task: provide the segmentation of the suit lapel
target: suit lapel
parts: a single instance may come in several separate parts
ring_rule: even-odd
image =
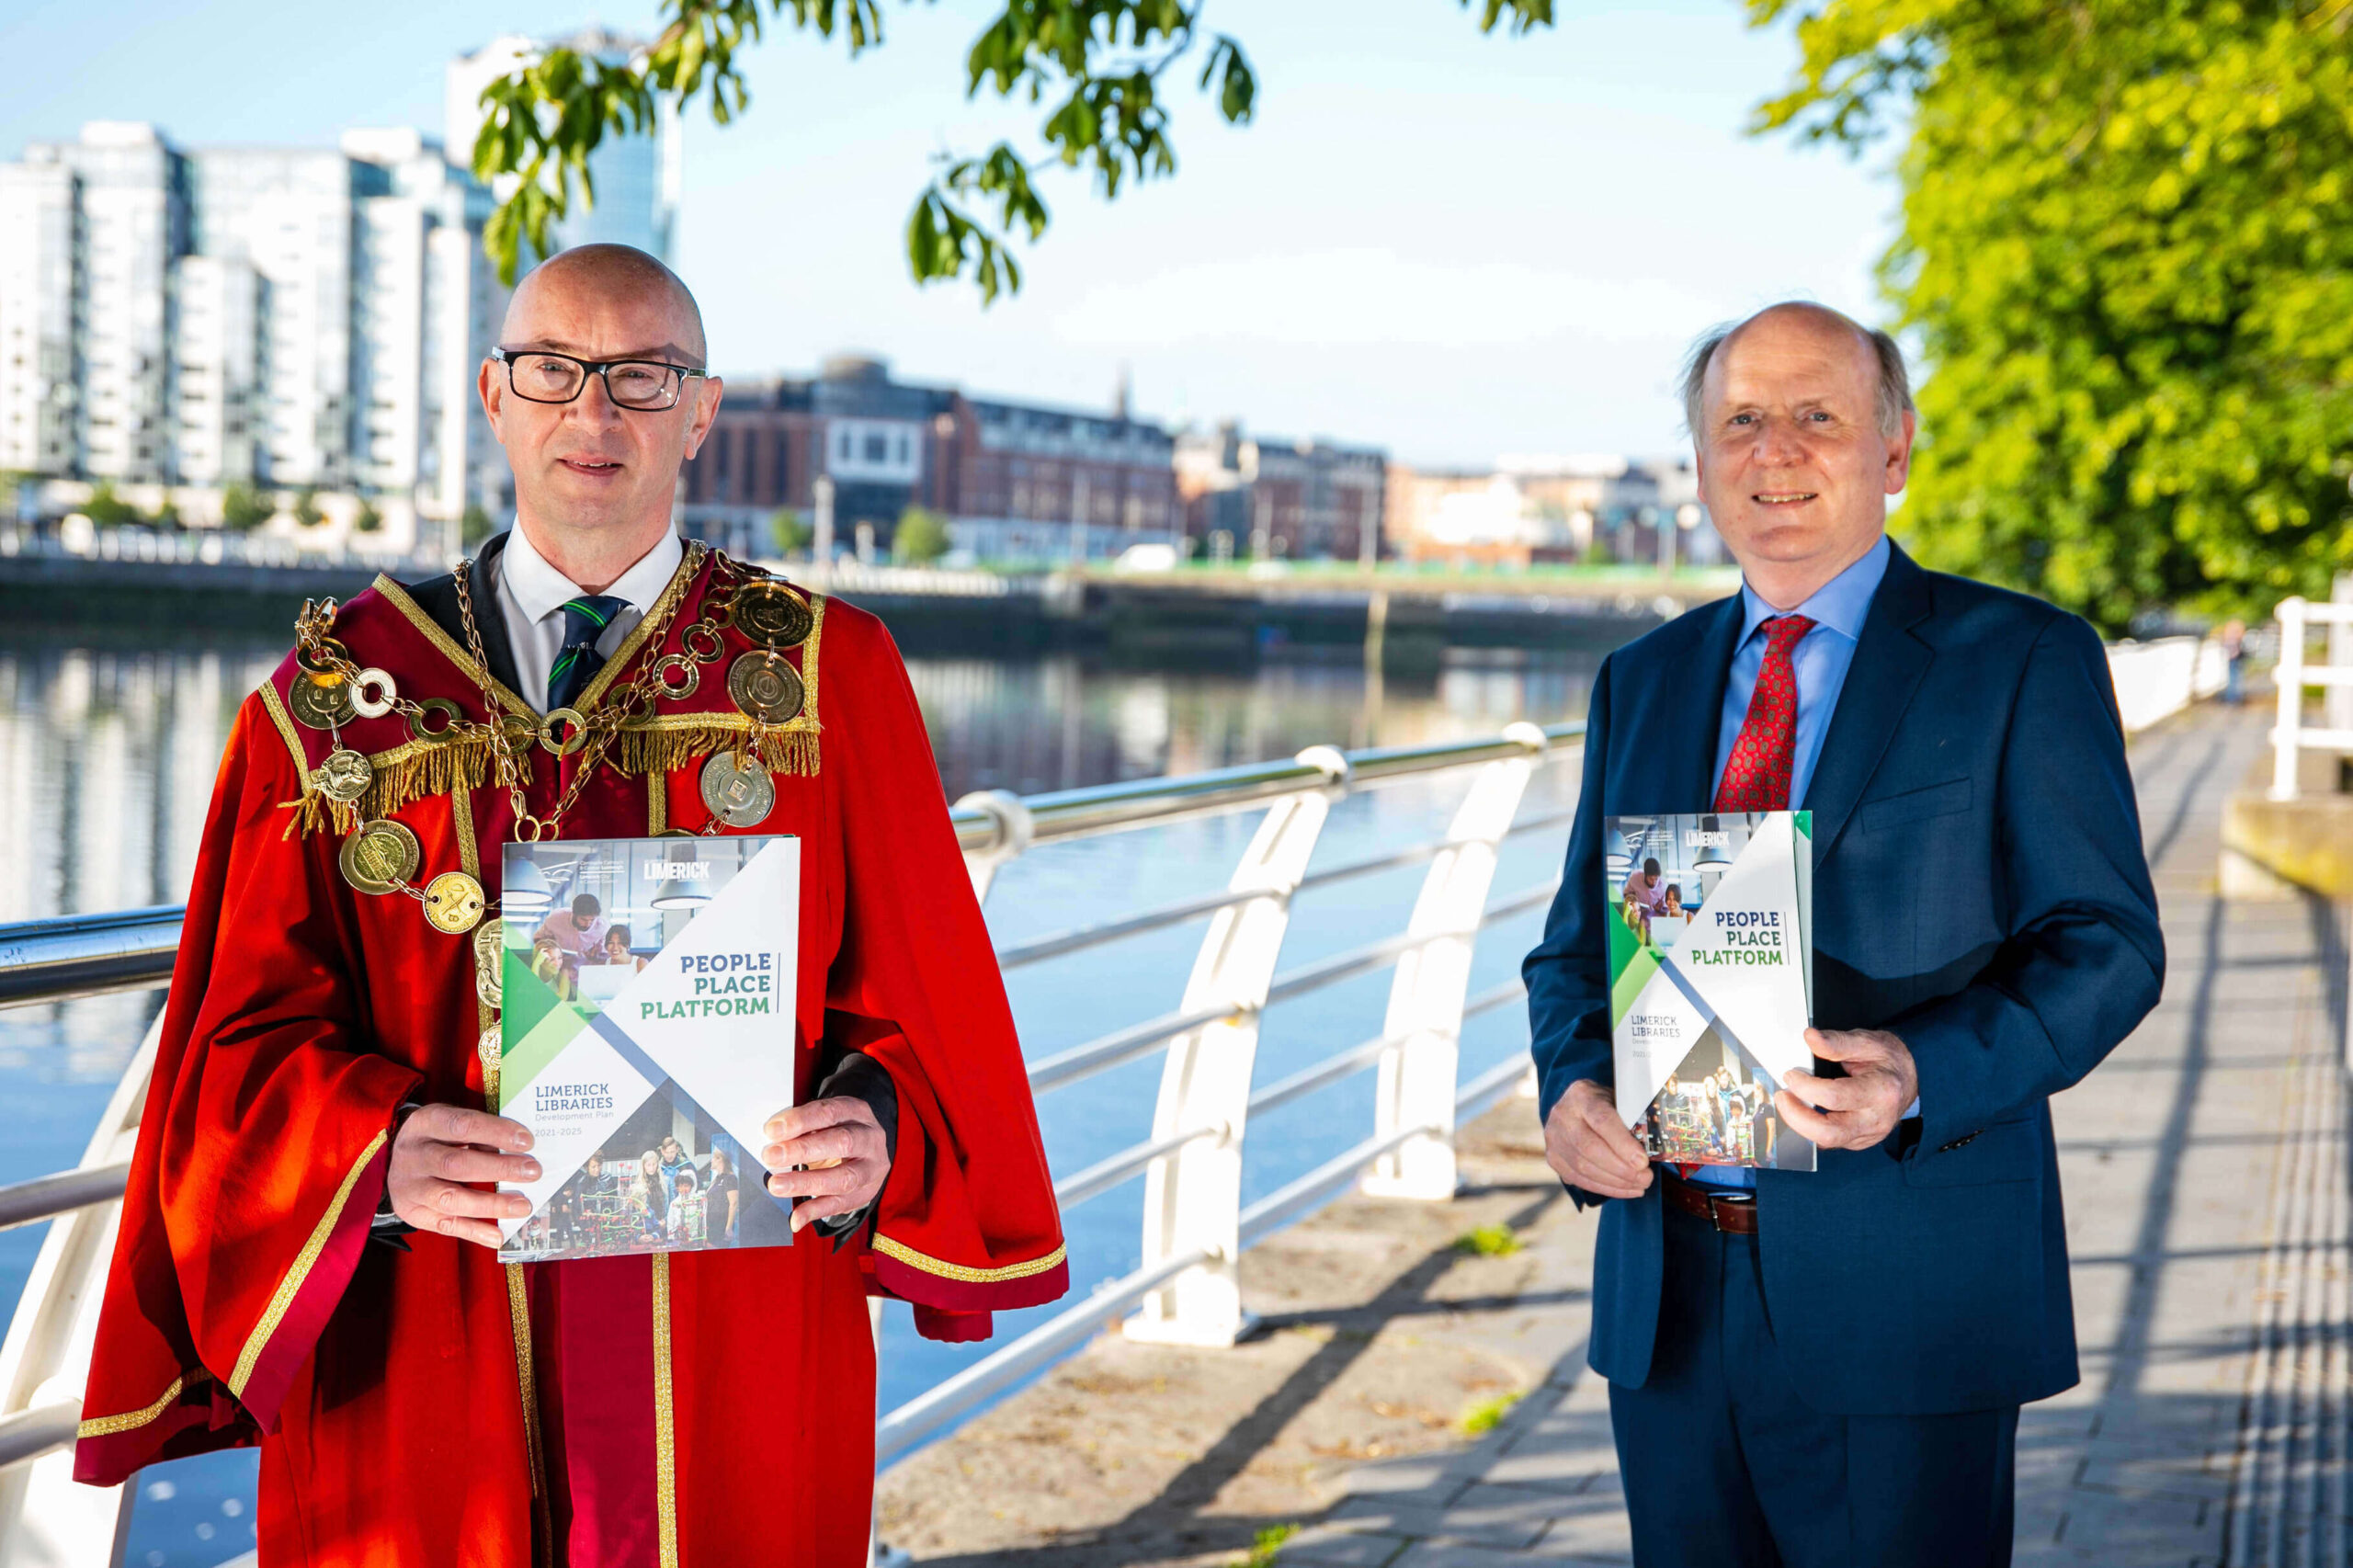
[[[1813,812],[1813,833],[1817,864],[1830,854],[1932,662],[1934,651],[1910,630],[1931,613],[1932,602],[1927,574],[1898,547],[1892,546],[1886,573],[1872,601],[1802,806]]]
[[[486,540],[477,558],[477,586],[472,595],[485,661],[493,676],[520,695],[536,709],[547,700],[546,692],[522,692],[510,637],[505,623],[501,596],[496,590],[496,571],[503,570],[502,554],[509,535],[503,531]]]
[[[1716,604],[1691,656],[1697,662],[1691,672],[1699,677],[1693,687],[1666,687],[1668,696],[1659,734],[1636,742],[1656,769],[1648,775],[1654,788],[1642,793],[1665,804],[1646,809],[1702,812],[1711,806],[1716,787],[1715,760],[1729,667],[1744,618],[1744,597],[1736,593]]]
[[[546,695],[521,691],[511,643],[507,635],[495,575],[508,534],[503,530],[484,542],[476,558],[472,576],[471,597],[482,641],[484,665],[494,678],[537,709]],[[453,576],[446,575],[407,587],[411,600],[460,649],[469,644]]]

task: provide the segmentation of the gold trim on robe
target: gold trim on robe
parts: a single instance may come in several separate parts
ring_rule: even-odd
[[[389,1132],[380,1130],[369,1142],[345,1176],[335,1194],[303,1245],[245,1343],[227,1383],[231,1394],[242,1398],[246,1384],[283,1316],[290,1307],[324,1247],[360,1175],[388,1142]]]
[[[978,1268],[959,1265],[928,1256],[878,1233],[871,1239],[872,1249],[924,1272],[965,1282],[983,1283],[1021,1278],[1046,1272],[1064,1261],[1066,1248],[1058,1245],[1052,1252],[1038,1258],[994,1268]]]
[[[210,1381],[210,1375],[200,1368],[176,1378],[154,1402],[140,1410],[115,1415],[81,1420],[77,1428],[77,1439],[109,1436],[131,1430],[157,1419],[180,1399],[186,1389]]]

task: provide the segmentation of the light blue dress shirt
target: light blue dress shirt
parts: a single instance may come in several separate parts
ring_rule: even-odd
[[[1873,597],[1886,571],[1891,547],[1883,533],[1872,548],[1790,612],[1777,610],[1743,583],[1743,629],[1731,661],[1719,728],[1719,741],[1711,787],[1722,778],[1746,714],[1767,650],[1768,637],[1759,632],[1764,621],[1783,613],[1800,614],[1816,622],[1795,647],[1790,658],[1797,684],[1797,710],[1790,791],[1790,807],[1801,809]],[[1744,1189],[1754,1186],[1754,1172],[1746,1167],[1702,1166],[1694,1171],[1692,1180]]]

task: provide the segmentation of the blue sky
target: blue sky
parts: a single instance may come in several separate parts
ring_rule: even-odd
[[[805,369],[837,348],[881,353],[901,375],[1076,405],[1106,404],[1125,365],[1139,411],[1165,419],[1239,416],[1257,431],[1378,442],[1409,461],[1480,464],[1504,453],[1672,450],[1680,442],[1670,385],[1679,349],[1708,324],[1791,294],[1879,317],[1870,268],[1890,236],[1897,193],[1882,173],[1836,153],[1741,132],[1751,106],[1786,79],[1795,51],[1786,31],[1751,32],[1733,0],[1610,6],[1560,0],[1561,25],[1526,38],[1485,37],[1453,0],[1213,0],[1205,24],[1240,36],[1261,80],[1257,122],[1230,130],[1184,85],[1175,124],[1179,175],[1102,204],[1074,173],[1043,183],[1055,220],[1018,300],[984,310],[969,286],[915,287],[906,275],[901,231],[933,156],[1030,131],[1044,112],[963,99],[961,56],[988,9],[983,0],[887,6],[888,43],[853,64],[840,47],[776,30],[751,58],[752,112],[724,131],[698,110],[688,124],[677,266],[703,301],[718,368],[742,374]],[[10,89],[0,97],[0,157],[95,118],[153,119],[180,144],[268,142],[327,144],[350,125],[411,124],[438,133],[444,62],[500,31],[554,32],[591,20],[646,28],[652,6],[574,6],[558,0],[421,0],[324,9],[255,0],[15,3],[0,17]]]

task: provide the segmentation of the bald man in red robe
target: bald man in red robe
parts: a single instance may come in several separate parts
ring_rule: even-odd
[[[1011,1017],[902,662],[881,624],[846,605],[812,599],[810,631],[786,655],[806,698],[782,729],[756,727],[714,675],[625,721],[560,819],[561,837],[629,837],[714,824],[698,780],[710,755],[761,756],[774,805],[719,831],[798,835],[803,869],[791,1051],[801,1100],[768,1122],[767,1190],[790,1200],[797,1244],[505,1265],[497,1225],[529,1204],[495,1186],[537,1176],[527,1130],[494,1114],[499,1046],[469,934],[433,879],[460,872],[495,899],[501,850],[518,824],[485,727],[494,716],[526,738],[551,708],[594,716],[654,661],[695,651],[688,633],[745,570],[678,540],[668,525],[680,464],[704,439],[720,398],[692,296],[658,261],[620,246],[584,246],[546,262],[517,289],[481,394],[515,472],[518,522],[462,574],[406,587],[383,579],[335,613],[333,638],[413,704],[439,699],[472,725],[394,711],[315,728],[316,693],[293,655],[239,711],[199,857],[84,1403],[76,1477],[112,1485],[156,1460],[259,1444],[262,1566],[858,1564],[868,1543],[875,1400],[868,1296],[905,1299],[930,1337],[983,1338],[993,1311],[1051,1301],[1068,1286],[1059,1223]],[[380,820],[413,835],[417,866],[389,892],[347,875],[349,835]],[[554,813],[589,755],[536,752],[521,803],[532,818]],[[337,799],[332,753],[367,756],[367,793]],[[753,647],[731,626],[722,657]],[[585,367],[568,401],[563,360]]]

